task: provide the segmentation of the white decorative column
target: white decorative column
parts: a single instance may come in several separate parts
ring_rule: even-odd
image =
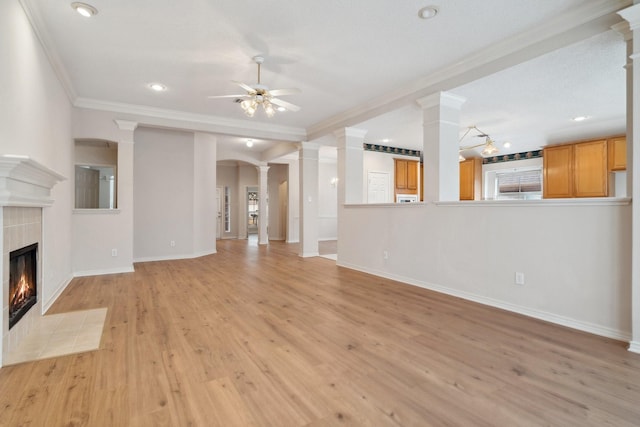
[[[259,175],[258,190],[258,207],[259,211],[258,228],[258,244],[263,245],[268,243],[268,223],[269,219],[268,212],[268,174],[269,166],[256,166]]]
[[[303,257],[319,256],[318,241],[318,195],[319,191],[318,182],[318,163],[319,147],[317,143],[304,142],[299,143],[299,166],[300,188],[300,234],[299,255]]]
[[[118,260],[115,264],[124,271],[133,271],[133,254],[134,216],[133,181],[134,167],[134,132],[138,125],[138,122],[123,120],[114,120],[119,129],[118,142],[118,154],[117,187],[118,207],[120,212],[118,220],[121,228],[120,231],[123,236],[127,236],[125,241],[122,241],[122,249],[118,251]]]
[[[338,205],[363,203],[363,198],[364,188],[363,183],[364,179],[363,174],[363,145],[367,130],[352,128],[345,128],[334,132],[337,139],[337,156],[338,178]]]
[[[627,50],[629,58],[627,65],[627,165],[628,184],[627,193],[632,195],[632,245],[631,262],[632,266],[631,277],[632,299],[632,339],[629,346],[630,351],[640,353],[640,185],[633,185],[632,180],[636,171],[640,171],[640,120],[634,120],[634,112],[640,112],[640,4],[636,4],[617,13],[628,22],[632,36],[627,38]]]
[[[459,201],[459,154],[460,110],[466,99],[446,92],[438,92],[416,101],[423,108],[423,150],[424,172],[423,180],[425,201]]]
[[[216,185],[216,171],[217,139],[215,135],[201,132],[194,132],[194,150],[193,189],[194,193],[193,242],[193,252],[195,256],[201,256],[216,253],[216,228],[217,224]]]

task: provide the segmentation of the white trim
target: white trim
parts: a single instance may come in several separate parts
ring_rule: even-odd
[[[98,208],[94,209],[74,209],[72,210],[72,214],[78,214],[85,215],[89,214],[93,215],[98,214],[112,215],[119,214],[121,213],[121,209],[107,209]]]
[[[472,301],[485,305],[505,310],[541,320],[564,326],[574,329],[617,340],[626,341],[631,341],[631,333],[594,324],[539,310],[537,310],[474,294],[454,289],[444,286],[421,281],[402,276],[365,268],[348,263],[343,262],[338,259],[336,266],[344,267],[407,284]],[[632,351],[640,350],[635,344]]]
[[[74,276],[69,276],[68,278],[62,281],[56,289],[51,297],[46,301],[42,300],[41,314],[43,315],[50,309],[53,304],[67,287],[71,282]]]
[[[349,209],[372,208],[397,208],[401,209],[406,208],[413,208],[426,206],[426,202],[413,202],[411,203],[378,203],[356,204],[343,204],[342,207]]]
[[[305,258],[315,257],[319,256],[319,252],[311,252],[307,253],[299,254],[300,257]]]
[[[35,34],[43,48],[45,54],[48,60],[63,88],[71,104],[78,97],[69,76],[69,75],[50,35],[46,28],[37,7],[31,7],[32,0],[19,0],[23,10],[28,19]]]
[[[613,206],[630,205],[632,198],[624,197],[601,197],[599,198],[577,198],[555,199],[523,200],[490,200],[468,201],[443,201],[433,202],[437,206],[506,206],[529,207],[534,206],[538,207],[561,206],[573,206],[577,207],[584,206]]]
[[[73,277],[79,277],[94,276],[114,274],[127,273],[131,273],[135,272],[133,265],[126,267],[119,267],[108,269],[102,269],[90,270],[78,271],[73,273]]]
[[[628,349],[628,351],[640,354],[640,342],[636,341],[630,341]]]
[[[218,252],[214,249],[210,251],[204,251],[192,254],[165,255],[164,256],[146,257],[136,258],[132,261],[135,263],[148,262],[168,261],[175,260],[192,259],[215,254]]]
[[[164,120],[174,120],[180,123],[173,123],[172,127],[177,129],[181,128],[191,130],[212,131],[239,136],[255,136],[270,135],[270,137],[296,142],[307,139],[305,129],[264,123],[246,120],[232,119],[216,116],[139,105],[113,102],[79,97],[73,103],[73,107],[134,115],[139,125],[158,126],[168,126]],[[157,121],[152,119],[162,119]]]
[[[318,238],[318,241],[336,241],[338,240],[337,236],[335,237],[328,237]]]
[[[6,154],[0,156],[0,206],[50,206],[54,203],[51,197],[51,189],[57,183],[66,179],[65,177],[26,156]]]

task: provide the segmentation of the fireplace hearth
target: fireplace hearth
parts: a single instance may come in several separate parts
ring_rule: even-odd
[[[9,330],[20,320],[37,301],[37,256],[38,244],[35,243],[10,252],[10,267],[9,290],[8,300],[9,302]]]

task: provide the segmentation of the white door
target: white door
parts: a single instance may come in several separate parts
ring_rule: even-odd
[[[390,198],[390,174],[387,172],[374,172],[368,171],[367,199],[368,203],[389,203],[393,201]]]
[[[222,201],[223,201],[222,196],[222,187],[216,187],[216,203],[217,209],[216,232],[216,238],[221,240],[222,220],[222,214],[223,210]]]

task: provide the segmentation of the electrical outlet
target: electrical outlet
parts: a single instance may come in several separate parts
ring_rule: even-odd
[[[386,251],[383,251],[383,259],[385,259],[385,260],[389,259],[389,255],[388,251],[384,250]]]
[[[115,249],[112,249],[111,254],[112,257],[117,257],[117,249],[113,248]]]
[[[175,247],[176,245],[175,241],[173,240],[171,240],[170,243],[170,247]]]
[[[524,285],[525,283],[525,276],[523,272],[515,272],[515,284],[518,285]]]

